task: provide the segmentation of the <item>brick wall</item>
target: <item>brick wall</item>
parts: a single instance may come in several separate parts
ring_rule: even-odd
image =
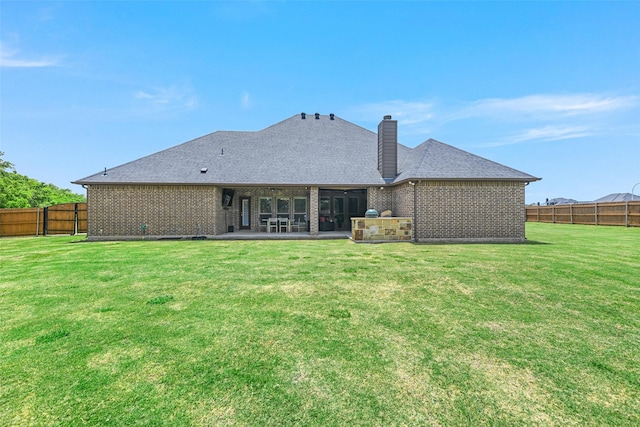
[[[146,236],[187,236],[224,234],[230,224],[240,229],[240,197],[251,197],[252,230],[259,231],[259,197],[267,196],[280,197],[307,197],[309,215],[310,235],[318,234],[318,187],[298,187],[275,189],[242,187],[236,188],[232,206],[226,211],[221,206],[221,188],[213,186],[145,185],[91,185],[88,189],[88,239],[113,238],[137,238],[143,235],[142,226],[146,225]],[[394,216],[413,217],[414,204],[417,209],[414,230],[416,241],[460,240],[471,241],[524,241],[524,183],[515,182],[423,181],[416,184],[415,188],[407,183],[396,187],[371,187],[367,189],[368,206],[381,212],[388,209],[392,210]]]
[[[143,185],[90,185],[87,192],[88,202],[88,239],[95,239],[115,237],[120,238],[143,237],[143,225],[147,227],[144,233],[148,236],[180,236],[213,235],[223,233],[224,221],[220,221],[222,213],[220,188],[211,186]]]
[[[233,226],[237,231],[240,227],[240,198],[247,197],[251,199],[251,231],[260,231],[259,212],[259,197],[287,198],[306,197],[310,216],[311,233],[317,232],[318,187],[311,188],[311,193],[314,197],[309,198],[310,190],[303,187],[280,188],[252,187],[225,187],[234,190],[232,205],[224,210],[222,206],[222,188],[213,186],[131,185],[91,185],[88,190],[88,235],[89,239],[112,238],[141,238],[143,234],[142,226],[146,225],[145,236],[178,236],[217,235],[226,233],[229,226]]]
[[[521,241],[525,239],[524,218],[524,183],[517,182],[467,181],[460,182],[438,181],[423,181],[416,184],[416,204],[417,210],[415,232],[417,241],[457,240],[474,241]]]
[[[413,217],[414,207],[414,186],[406,183],[394,188],[393,195],[393,207],[392,211],[394,216],[405,217]]]
[[[368,187],[367,190],[367,209],[376,209],[380,213],[386,210],[393,210],[393,191],[391,187]]]

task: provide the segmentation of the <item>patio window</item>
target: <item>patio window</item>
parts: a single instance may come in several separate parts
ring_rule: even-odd
[[[266,225],[267,220],[272,217],[273,210],[272,201],[271,197],[259,197],[259,215],[260,225]]]
[[[290,215],[290,198],[277,198],[277,217],[280,218],[285,218],[289,219]]]
[[[302,197],[295,197],[294,200],[294,223],[302,226],[306,226],[307,218],[307,199]]]

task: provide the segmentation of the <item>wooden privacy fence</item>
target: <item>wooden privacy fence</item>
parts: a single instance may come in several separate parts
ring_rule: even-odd
[[[0,237],[19,236],[32,236],[62,234],[74,234],[87,232],[87,203],[69,203],[42,208],[0,209]]]
[[[526,221],[531,222],[541,222],[567,224],[608,225],[612,225],[634,227],[640,226],[640,201],[629,201],[625,202],[616,202],[560,205],[546,206],[526,206]]]

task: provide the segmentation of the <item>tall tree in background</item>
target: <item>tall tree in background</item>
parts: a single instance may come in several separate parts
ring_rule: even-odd
[[[7,171],[15,171],[14,166],[13,164],[9,162],[4,160],[2,157],[4,156],[4,152],[0,151],[0,173]]]
[[[17,173],[13,164],[3,159],[4,153],[0,150],[0,208],[15,208],[42,207],[66,203],[82,202],[86,201],[85,197],[79,194],[74,193],[68,189],[62,189],[52,184],[47,184]]]

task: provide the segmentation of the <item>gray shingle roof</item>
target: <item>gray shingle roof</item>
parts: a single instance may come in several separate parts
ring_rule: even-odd
[[[477,180],[511,180],[531,182],[540,179],[530,175],[432,139],[429,139],[413,149],[411,154],[407,155],[405,159],[399,166],[399,175],[394,182],[398,182],[410,179],[435,179],[450,180],[454,179]]]
[[[295,185],[358,186],[383,185],[384,181],[377,169],[377,134],[337,117],[331,121],[329,116],[320,115],[318,120],[311,113],[303,120],[299,114],[257,132],[218,131],[108,170],[107,176],[101,172],[75,181],[76,184],[123,184],[127,183],[148,184],[211,184],[234,185]],[[408,179],[498,179],[531,181],[537,178],[433,140],[429,140],[412,149],[398,143],[399,175],[396,182]],[[200,173],[203,168],[207,169],[207,173]]]
[[[303,121],[299,114],[260,131],[252,132],[219,131],[117,167],[110,169],[105,177],[100,173],[78,180],[78,184],[101,183],[161,183],[194,184],[302,185],[379,185],[384,182],[377,170],[377,134],[336,117],[334,121],[324,114],[317,120],[310,114]],[[207,168],[207,173],[200,173],[202,168]]]

